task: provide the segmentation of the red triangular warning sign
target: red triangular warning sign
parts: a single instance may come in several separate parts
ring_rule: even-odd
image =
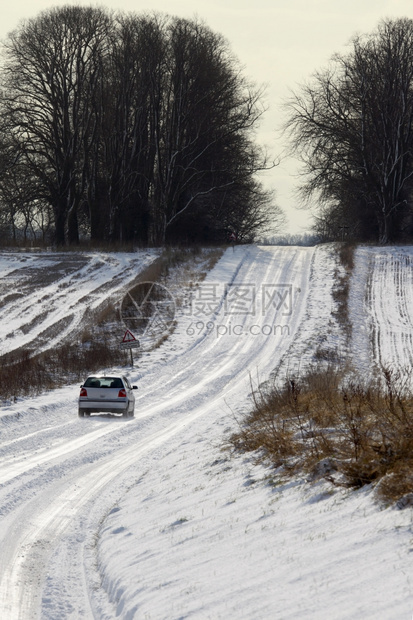
[[[126,330],[122,342],[129,342],[136,341],[136,339],[135,337],[130,330]]]

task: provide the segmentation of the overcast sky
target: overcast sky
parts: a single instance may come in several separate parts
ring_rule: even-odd
[[[315,71],[324,67],[335,52],[344,52],[354,34],[372,32],[383,18],[405,17],[413,18],[413,5],[411,0],[186,0],[108,0],[103,2],[40,0],[3,0],[0,24],[0,38],[4,39],[8,32],[16,28],[20,20],[36,16],[41,11],[54,6],[69,4],[103,6],[117,10],[141,12],[154,11],[185,17],[197,17],[203,20],[215,31],[225,35],[233,51],[244,67],[244,75],[256,83],[267,85],[266,97],[269,108],[262,123],[258,137],[260,142],[266,144],[271,154],[277,156],[283,149],[279,133],[283,113],[281,107],[290,90],[294,90]],[[298,163],[290,159],[284,159],[281,164],[262,178],[266,186],[275,188],[278,203],[286,211],[289,222],[287,232],[303,232],[309,228],[311,219],[308,213],[296,209],[297,201],[294,193],[298,183],[296,176],[298,171]]]

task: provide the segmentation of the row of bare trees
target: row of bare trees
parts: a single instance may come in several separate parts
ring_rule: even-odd
[[[94,240],[131,240],[146,244],[161,244],[167,241],[219,240],[230,229],[243,238],[249,237],[278,212],[271,195],[263,189],[256,176],[257,172],[268,167],[265,152],[254,143],[254,130],[264,110],[261,101],[262,92],[244,78],[224,39],[197,20],[187,20],[157,15],[115,14],[99,7],[64,6],[43,12],[36,18],[24,22],[5,40],[1,65],[0,128],[0,219],[9,230],[39,230],[58,244],[76,243],[83,234]]]
[[[304,162],[305,179],[301,188],[303,196],[307,199],[317,196],[320,206],[317,217],[317,231],[325,238],[349,238],[387,242],[412,237],[413,230],[413,20],[409,19],[384,20],[372,34],[353,38],[351,52],[334,56],[328,68],[315,74],[310,82],[299,89],[288,103],[289,118],[287,125],[294,151]]]

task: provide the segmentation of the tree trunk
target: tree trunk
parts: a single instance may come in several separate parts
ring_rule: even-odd
[[[65,217],[64,212],[61,208],[57,207],[54,211],[55,211],[55,222],[54,239],[54,243],[58,246],[65,246],[65,222],[66,218]]]
[[[69,244],[79,244],[79,235],[78,220],[77,209],[73,209],[69,212],[68,221],[68,227],[67,236]]]

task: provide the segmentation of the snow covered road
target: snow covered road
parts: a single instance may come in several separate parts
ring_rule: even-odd
[[[253,248],[229,253],[202,285],[188,316],[183,317],[174,336],[181,348],[167,364],[152,363],[140,379],[135,420],[126,422],[94,415],[89,421],[76,419],[76,388],[63,389],[46,396],[36,415],[21,415],[20,419],[10,417],[1,441],[2,466],[0,474],[2,515],[1,538],[1,590],[0,617],[33,618],[41,605],[41,590],[47,575],[48,560],[66,530],[77,529],[79,521],[89,512],[91,503],[101,505],[103,513],[108,507],[103,491],[115,481],[121,486],[122,476],[145,455],[154,452],[198,418],[219,410],[232,393],[242,390],[245,398],[249,388],[249,372],[268,373],[287,350],[305,309],[305,297],[308,291],[311,250],[258,250]],[[30,400],[23,404],[30,409]]]
[[[225,432],[234,427],[234,417],[249,409],[251,384],[268,378],[275,368],[298,368],[310,360],[322,337],[323,346],[337,345],[338,332],[331,318],[331,294],[335,264],[328,249],[259,247],[229,249],[203,282],[194,291],[191,307],[180,311],[173,335],[156,351],[142,355],[138,368],[128,374],[132,382],[139,385],[134,420],[98,416],[77,419],[78,386],[71,386],[3,408],[0,420],[0,618],[10,620],[104,618],[174,620],[179,618],[252,619],[384,617],[389,609],[406,612],[405,597],[411,594],[409,578],[398,580],[397,575],[408,573],[409,561],[403,549],[405,535],[396,542],[389,534],[390,515],[377,515],[364,496],[351,503],[339,528],[345,537],[332,537],[334,509],[344,498],[321,487],[304,496],[299,483],[272,489],[267,471],[251,467],[247,458],[234,462],[220,450]],[[390,564],[387,587],[373,585],[382,577],[377,565],[364,585],[366,594],[361,600],[345,602],[345,593],[365,578],[359,572],[352,574],[352,557],[364,567],[378,524],[387,537],[380,549]],[[360,534],[366,546],[362,554],[356,552],[356,543],[350,545],[350,560],[345,556],[349,533],[365,512]],[[390,514],[403,534],[409,530],[409,512]],[[347,587],[341,584],[331,556],[339,549],[344,556],[340,570]],[[337,595],[343,612],[334,614],[334,603],[330,600],[327,584],[332,583],[331,597]],[[307,517],[321,524],[303,531]],[[312,557],[318,557],[320,566],[312,573]],[[64,312],[51,290],[57,314]]]

